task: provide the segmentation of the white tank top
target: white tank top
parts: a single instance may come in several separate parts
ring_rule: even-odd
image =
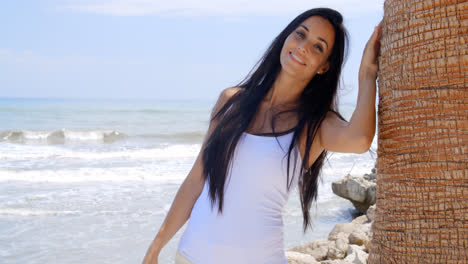
[[[218,203],[211,209],[208,190],[209,190],[208,180],[194,205],[186,228],[178,244],[178,250],[195,264],[287,264],[284,248],[282,210],[288,199],[289,195],[287,188],[287,151],[293,135],[294,131],[276,138],[255,135],[244,132],[241,136],[235,150],[231,166],[228,166],[228,176],[226,180],[224,196],[223,213],[218,216]],[[296,189],[299,177],[299,172],[302,160],[296,144],[291,154],[289,181],[292,185],[289,192]],[[293,163],[297,154],[297,164]]]

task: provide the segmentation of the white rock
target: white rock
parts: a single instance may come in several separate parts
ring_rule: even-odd
[[[353,219],[351,223],[356,224],[362,224],[368,222],[368,219],[366,215],[362,215],[358,217],[357,217],[354,219]]]
[[[374,221],[375,215],[376,206],[375,204],[371,206],[367,209],[366,215],[369,220],[370,221]]]
[[[359,224],[361,225],[356,225],[356,229],[352,230],[354,231],[352,232],[363,233],[369,238],[371,237],[371,227],[373,223],[371,222],[367,222],[369,223]]]
[[[365,251],[364,253],[364,246],[350,245],[349,246],[347,250],[347,255],[345,259],[343,259],[349,263],[356,264],[366,264],[368,255]]]
[[[336,240],[339,233],[345,233],[349,235],[355,228],[355,227],[353,224],[349,223],[339,223],[337,224],[336,224],[328,236],[328,240],[332,241]]]
[[[320,240],[318,241],[313,241],[304,245],[297,246],[290,249],[288,250],[290,251],[294,251],[313,256],[316,260],[322,260],[326,258],[329,247],[330,241],[326,240]]]
[[[358,232],[353,232],[349,235],[348,239],[350,244],[360,245],[364,245],[365,241],[369,240],[369,239],[365,233],[357,231]]]
[[[369,227],[364,224],[355,223],[351,222],[352,223],[339,223],[335,225],[335,226],[329,234],[328,236],[328,240],[336,240],[337,238],[339,233],[345,233],[347,237],[348,236],[353,232],[361,232],[366,233],[370,232],[368,231]]]
[[[370,205],[375,204],[376,200],[376,183],[373,181],[369,181],[362,177],[352,176],[348,174],[344,179],[338,181],[332,182],[332,191],[339,196],[344,198],[350,200],[358,211],[364,213],[366,212]]]
[[[321,261],[320,264],[350,264],[350,263],[344,260],[340,259],[337,259],[333,260],[329,260]]]
[[[313,256],[307,254],[299,253],[301,252],[290,251],[286,251],[285,254],[287,259],[287,263],[290,264],[319,264]]]
[[[330,242],[329,249],[327,253],[327,258],[332,260],[335,259],[342,259],[346,256],[346,252],[349,245],[348,246],[348,241],[347,234],[343,233],[339,233],[336,240]]]
[[[358,202],[362,202],[366,201],[367,190],[373,183],[364,179],[361,177],[355,177],[348,175],[343,179],[332,183],[332,189],[336,194],[354,201]]]

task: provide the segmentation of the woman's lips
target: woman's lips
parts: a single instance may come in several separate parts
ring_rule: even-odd
[[[292,54],[292,52],[289,52],[289,57],[293,60],[299,64],[303,66],[305,66],[305,64],[299,61],[295,58],[294,57]]]

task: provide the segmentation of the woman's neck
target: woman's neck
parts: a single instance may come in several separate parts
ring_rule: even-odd
[[[295,106],[299,104],[301,95],[308,82],[308,81],[297,80],[293,78],[282,70],[281,70],[277,77],[272,86],[262,101],[267,104],[267,108],[274,108],[278,106],[282,106],[284,107],[291,106]]]

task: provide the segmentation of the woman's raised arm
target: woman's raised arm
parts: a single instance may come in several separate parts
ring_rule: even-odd
[[[359,72],[359,90],[356,108],[349,122],[343,121],[334,112],[329,112],[319,128],[319,140],[323,148],[333,152],[358,153],[364,153],[370,148],[375,134],[376,116],[375,104],[376,96],[376,81],[378,69],[377,58],[380,47],[381,23],[379,23],[368,41],[364,50]]]

